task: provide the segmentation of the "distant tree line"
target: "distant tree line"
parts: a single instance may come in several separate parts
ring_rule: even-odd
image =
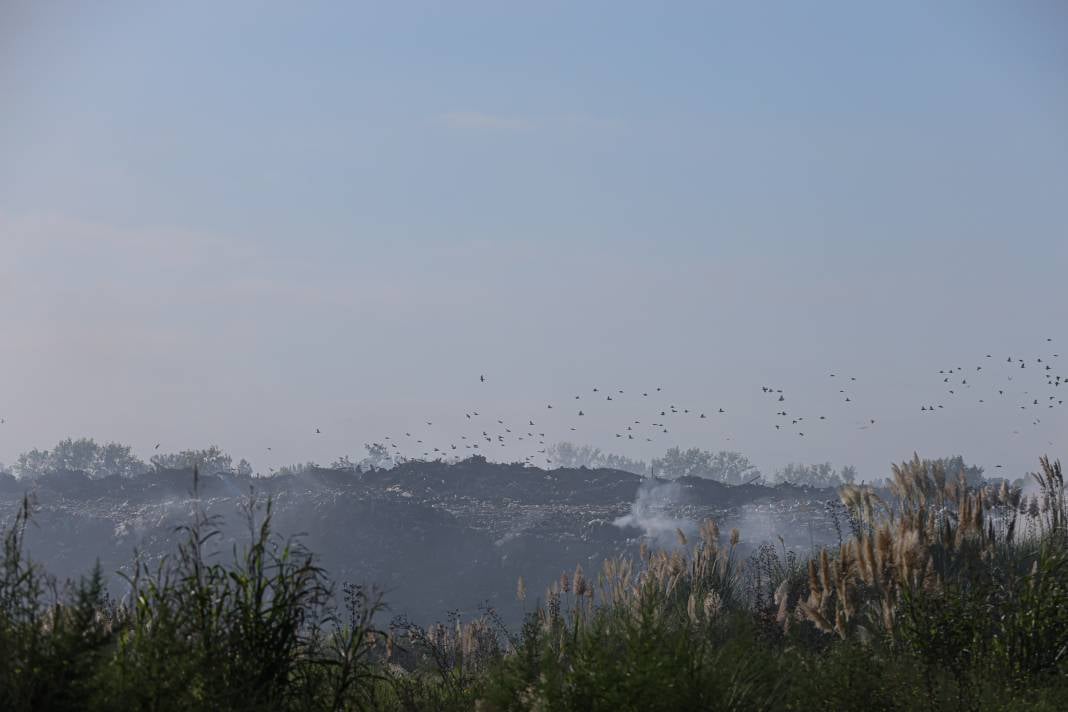
[[[765,480],[759,469],[744,455],[738,452],[722,450],[715,452],[692,448],[685,450],[675,447],[666,451],[662,457],[653,459],[651,467],[655,476],[671,479],[682,477],[697,477],[714,480],[733,485],[749,483],[760,483]]]
[[[223,472],[246,476],[254,474],[253,466],[244,458],[238,461],[215,445],[206,448],[154,454],[147,463],[133,454],[131,446],[113,442],[101,444],[90,438],[66,438],[49,450],[34,449],[20,454],[9,471],[18,478],[33,478],[54,472],[79,471],[94,479],[112,476],[133,477],[159,469],[190,469],[195,466],[208,475]],[[547,455],[556,466],[566,468],[612,469],[668,479],[699,477],[732,485],[769,483],[768,478],[743,454],[735,451],[670,448],[661,457],[652,459],[650,463],[607,452],[592,446],[561,441],[549,447]],[[854,483],[857,479],[857,469],[849,464],[836,469],[830,462],[813,464],[790,463],[776,471],[770,478],[770,483],[828,488]],[[382,443],[367,443],[366,456],[356,462],[348,456],[339,457],[329,465],[330,469],[356,472],[393,467],[405,460]],[[985,483],[983,467],[966,464],[961,455],[927,461],[930,467],[941,467],[949,480],[963,479],[968,486],[977,487]],[[313,461],[280,467],[270,472],[275,475],[295,475],[317,468]],[[0,473],[8,470],[0,464]]]
[[[100,444],[91,438],[63,439],[51,449],[33,449],[21,454],[9,469],[0,462],[0,473],[10,473],[16,477],[30,479],[57,472],[74,471],[82,472],[94,479],[112,476],[135,477],[154,470],[191,469],[195,466],[203,473],[214,474],[222,472],[243,476],[252,476],[255,470],[249,461],[242,458],[235,463],[234,458],[216,445],[203,449],[189,449],[171,453],[156,453],[146,462],[135,455],[131,446],[115,442]],[[346,455],[338,458],[328,466],[331,470],[366,471],[372,468],[390,468],[403,461],[401,457],[391,453],[386,445],[379,443],[365,444],[366,456],[356,462]],[[318,464],[308,461],[270,470],[273,475],[295,475],[317,468]]]
[[[35,477],[52,472],[65,471],[81,471],[93,478],[100,478],[112,475],[131,477],[141,474],[151,468],[133,454],[130,446],[117,443],[98,444],[90,438],[68,439],[59,442],[50,450],[33,449],[19,455],[12,468],[14,474],[19,477]]]
[[[551,446],[547,453],[554,465],[564,468],[606,468],[669,479],[685,477],[699,477],[732,485],[745,484],[788,484],[823,488],[836,487],[857,482],[858,474],[855,466],[845,465],[837,468],[829,462],[812,464],[790,463],[775,471],[769,479],[744,454],[735,451],[670,448],[660,457],[652,459],[649,463],[606,452],[593,446],[576,444],[564,441]],[[961,455],[927,461],[930,467],[942,467],[948,479],[955,480],[962,476],[969,487],[976,487],[984,484],[983,467],[967,465]]]
[[[856,468],[850,465],[846,465],[836,470],[830,462],[811,464],[812,465],[790,463],[776,472],[771,480],[775,484],[790,484],[823,488],[834,487],[839,487],[845,484],[853,484],[857,478]]]
[[[250,463],[242,458],[235,467],[233,463],[233,458],[215,445],[203,450],[185,450],[177,453],[153,455],[150,459],[150,463],[157,469],[191,469],[194,465],[203,472],[210,474],[221,472],[233,473],[238,475],[249,476],[253,474],[253,469]]]
[[[253,475],[252,465],[243,458],[235,465],[232,457],[217,446],[199,450],[186,450],[174,453],[158,453],[152,456],[147,463],[133,453],[131,446],[115,442],[101,444],[90,438],[66,438],[47,450],[34,449],[20,454],[11,468],[11,473],[20,478],[34,478],[51,473],[67,471],[79,471],[94,479],[112,476],[133,477],[158,469],[189,469],[196,466],[205,473],[227,472],[242,475]]]
[[[588,445],[578,445],[567,441],[554,444],[548,448],[547,456],[557,467],[576,469],[582,467],[593,469],[603,468],[623,471],[641,475],[649,475],[649,466],[643,461],[631,459],[620,455],[607,453],[598,448]]]

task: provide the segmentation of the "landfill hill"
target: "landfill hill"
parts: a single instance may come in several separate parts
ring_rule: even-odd
[[[587,573],[596,573],[605,558],[636,555],[642,541],[661,546],[673,545],[675,528],[692,527],[704,519],[715,518],[724,532],[736,526],[741,530],[744,554],[766,541],[802,551],[833,540],[834,530],[828,502],[837,498],[834,491],[787,485],[728,485],[705,479],[656,480],[612,469],[544,469],[472,458],[454,463],[417,461],[369,471],[318,469],[266,478],[199,472],[195,495],[192,470],[158,470],[133,478],[92,479],[78,471],[55,472],[27,482],[0,474],[0,522],[8,526],[24,496],[29,496],[34,512],[27,539],[32,557],[61,580],[83,575],[98,559],[118,596],[135,554],[150,563],[173,551],[196,506],[218,519],[223,536],[217,538],[217,556],[227,557],[248,538],[247,508],[254,501],[261,517],[267,498],[272,502],[274,529],[282,537],[297,536],[319,559],[333,581],[371,584],[383,590],[391,612],[429,623],[457,610],[467,617],[489,605],[511,622],[522,612],[515,598],[516,580],[522,575],[534,598],[551,581],[581,564]]]

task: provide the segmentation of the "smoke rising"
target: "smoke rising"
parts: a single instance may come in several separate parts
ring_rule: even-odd
[[[612,524],[620,528],[639,528],[650,541],[663,548],[670,548],[677,545],[676,531],[681,530],[689,537],[697,532],[697,523],[690,518],[679,516],[677,509],[682,502],[683,493],[679,483],[672,481],[664,481],[650,478],[640,485],[635,499],[631,506],[630,513],[617,518]]]

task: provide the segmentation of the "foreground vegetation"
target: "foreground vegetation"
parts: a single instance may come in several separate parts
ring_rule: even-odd
[[[1011,487],[976,487],[947,475],[943,463],[915,458],[894,468],[889,501],[858,485],[841,490],[839,546],[804,557],[768,544],[744,560],[738,554],[740,532],[723,533],[706,521],[694,543],[679,532],[679,546],[671,551],[643,550],[638,558],[608,561],[594,576],[577,568],[536,596],[517,586],[529,614],[520,629],[510,631],[490,610],[477,620],[422,627],[398,618],[389,622],[375,592],[349,584],[336,591],[299,540],[284,540],[271,533],[271,503],[248,503],[249,541],[223,560],[213,555],[219,524],[196,509],[173,554],[160,562],[135,561],[124,600],[109,599],[99,569],[62,587],[26,557],[24,544],[31,508],[28,501],[4,536],[0,578],[0,709],[183,710],[262,709],[534,710],[827,709],[1064,709],[1068,700],[1068,510],[1061,464],[1042,459],[1033,496]]]

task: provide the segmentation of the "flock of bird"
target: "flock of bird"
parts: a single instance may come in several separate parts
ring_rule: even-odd
[[[524,454],[521,461],[533,465],[554,465],[545,432],[572,433],[582,430],[594,414],[609,418],[614,439],[649,443],[664,439],[687,418],[695,423],[729,419],[732,409],[720,404],[697,408],[671,401],[661,386],[640,390],[591,386],[586,390],[543,404],[540,413],[530,412],[523,419],[508,419],[470,409],[455,416],[463,425],[443,428],[426,419],[417,429],[385,435],[382,441],[395,459],[457,460],[479,453],[490,457],[494,450],[513,448]],[[970,367],[957,365],[938,369],[935,384],[941,391],[915,406],[918,413],[931,418],[969,399],[977,405],[1002,408],[1010,407],[1018,414],[1027,414],[1026,422],[1017,418],[1014,433],[1027,424],[1039,426],[1043,411],[1063,406],[1062,384],[1068,385],[1068,378],[1055,370],[1059,352],[1025,358],[1010,354],[998,359],[988,353]],[[801,438],[832,420],[842,421],[842,409],[822,413],[798,411],[785,388],[763,384],[754,387],[754,396],[763,399],[775,412],[769,419],[769,429]],[[879,421],[871,403],[859,403],[856,376],[831,372],[826,375],[832,387],[827,393],[853,412],[845,419],[862,431],[876,427]],[[479,386],[490,382],[485,373],[478,376]],[[460,435],[447,438],[437,434],[446,431]]]
[[[545,404],[539,413],[530,413],[522,419],[508,419],[470,409],[456,416],[462,426],[436,427],[434,421],[422,419],[419,427],[384,436],[381,441],[394,459],[457,460],[476,454],[491,455],[494,450],[513,448],[525,453],[521,461],[533,465],[554,465],[545,432],[578,432],[595,416],[610,416],[615,439],[650,443],[664,438],[687,419],[695,422],[730,419],[731,409],[721,405],[710,405],[703,409],[681,405],[667,397],[661,386],[640,390],[591,388]],[[1025,358],[1013,353],[996,357],[990,352],[967,367],[958,365],[937,369],[938,393],[915,405],[922,417],[933,417],[967,401],[977,406],[1012,410],[1016,415],[1012,432],[1018,435],[1021,427],[1041,425],[1044,412],[1065,405],[1061,385],[1068,385],[1068,378],[1056,370],[1060,353],[1050,352]],[[807,432],[843,415],[841,408],[832,413],[799,412],[783,387],[763,384],[753,387],[754,396],[763,399],[774,413],[769,422],[769,429],[803,438]],[[878,426],[872,403],[859,404],[855,389],[858,377],[831,372],[827,376],[832,388],[827,392],[844,407],[854,409],[848,421],[863,430]],[[476,382],[483,387],[491,381],[482,373]],[[623,405],[627,401],[637,401],[638,410]],[[457,437],[446,437],[445,433],[463,432]],[[322,429],[315,427],[314,436],[322,436]]]

